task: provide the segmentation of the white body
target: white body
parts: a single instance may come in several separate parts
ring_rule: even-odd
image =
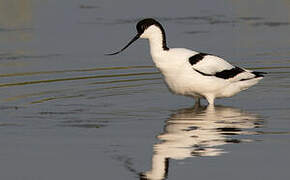
[[[168,87],[173,93],[186,96],[191,96],[197,99],[202,98],[206,98],[210,104],[214,104],[214,99],[217,98],[230,97],[252,86],[262,79],[262,77],[255,78],[255,74],[251,73],[252,71],[244,69],[245,71],[231,78],[225,79],[214,76],[207,76],[200,73],[198,71],[208,74],[210,74],[234,68],[235,67],[226,61],[218,57],[211,55],[207,55],[200,61],[193,65],[189,64],[189,57],[199,53],[194,51],[182,48],[170,48],[169,50],[165,50],[162,46],[162,32],[158,27],[153,25],[146,29],[140,37],[149,39],[151,56],[156,66],[161,72]]]

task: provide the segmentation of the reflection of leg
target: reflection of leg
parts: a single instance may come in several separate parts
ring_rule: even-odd
[[[215,106],[213,104],[209,104],[206,109],[206,113],[209,115],[216,113],[215,112]]]

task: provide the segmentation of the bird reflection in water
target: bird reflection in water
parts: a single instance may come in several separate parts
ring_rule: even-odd
[[[152,159],[152,170],[140,174],[140,180],[161,180],[166,179],[169,168],[169,159],[181,160],[189,157],[202,156],[218,156],[226,152],[222,149],[222,145],[233,143],[250,142],[253,140],[249,139],[241,139],[241,136],[236,135],[250,135],[257,134],[254,129],[262,126],[263,120],[257,115],[251,114],[235,108],[229,107],[216,106],[214,107],[210,106],[206,107],[201,106],[192,108],[179,110],[168,119],[164,128],[164,132],[157,137],[162,143],[155,144],[153,148],[154,151]]]

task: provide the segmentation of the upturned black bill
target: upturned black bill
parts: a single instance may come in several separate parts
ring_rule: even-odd
[[[140,35],[138,33],[128,44],[119,51],[118,51],[114,53],[106,54],[107,55],[114,55],[118,54],[124,50],[132,44],[132,43],[138,39],[139,39]]]

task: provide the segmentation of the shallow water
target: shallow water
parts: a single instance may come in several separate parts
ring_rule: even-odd
[[[0,123],[0,179],[71,179],[190,179],[195,178],[208,179],[289,179],[290,122],[290,65],[289,34],[290,26],[289,13],[290,3],[284,0],[274,1],[250,1],[234,2],[230,1],[216,2],[200,0],[195,2],[185,0],[176,2],[152,1],[141,2],[126,0],[122,1],[70,0],[9,0],[0,0],[0,112],[1,116]],[[239,66],[268,72],[267,77],[257,85],[231,98],[218,100],[215,109],[206,107],[206,101],[201,108],[193,107],[194,101],[190,98],[172,95],[165,86],[159,73],[152,63],[147,42],[140,40],[122,54],[115,56],[104,56],[103,54],[118,50],[135,35],[135,23],[144,17],[155,17],[165,26],[170,47],[188,47],[194,50],[216,54]]]

